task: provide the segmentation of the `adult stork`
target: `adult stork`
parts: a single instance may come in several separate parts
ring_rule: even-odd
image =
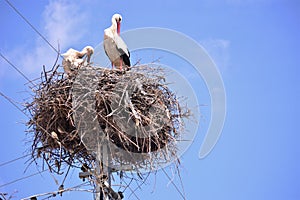
[[[64,70],[67,75],[71,75],[73,71],[79,69],[84,62],[87,61],[88,65],[90,63],[90,59],[94,51],[93,47],[89,46],[85,46],[82,51],[78,51],[74,49],[70,48],[66,53],[62,54],[60,54],[64,57],[63,62],[63,66]]]
[[[127,67],[129,70],[130,64],[130,53],[127,47],[127,46],[120,36],[120,29],[122,18],[123,17],[119,14],[114,14],[111,19],[112,25],[108,28],[104,30],[104,41],[103,43],[105,52],[112,64],[112,69],[115,65],[118,69],[122,70],[123,66]]]

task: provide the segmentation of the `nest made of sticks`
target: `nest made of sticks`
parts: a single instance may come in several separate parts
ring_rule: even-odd
[[[187,108],[182,108],[177,96],[170,90],[165,80],[164,72],[161,68],[146,66],[138,66],[127,72],[89,66],[82,66],[83,72],[92,71],[92,78],[95,84],[88,83],[84,75],[80,77],[79,72],[67,78],[63,73],[59,73],[57,67],[49,72],[44,71],[37,88],[33,90],[34,96],[32,102],[26,104],[26,109],[31,113],[31,118],[27,124],[29,133],[32,137],[31,153],[33,159],[42,158],[52,172],[60,173],[62,164],[73,166],[90,165],[96,158],[92,146],[98,144],[97,135],[90,135],[90,130],[82,131],[80,127],[82,120],[89,121],[76,111],[87,106],[87,101],[78,101],[89,92],[93,98],[92,104],[96,115],[96,119],[99,129],[109,141],[122,151],[129,155],[125,156],[115,151],[111,153],[111,161],[115,166],[128,165],[132,168],[146,168],[162,162],[166,162],[176,156],[176,141],[183,133],[183,118],[187,118],[190,114]],[[74,86],[79,83],[83,86],[82,97],[74,97]],[[132,157],[133,153],[138,156]],[[91,142],[87,144],[86,140]]]

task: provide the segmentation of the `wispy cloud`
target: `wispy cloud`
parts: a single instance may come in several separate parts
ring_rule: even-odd
[[[80,3],[74,1],[58,0],[52,0],[46,8],[43,14],[44,24],[45,24],[44,29],[47,37],[51,43],[55,43],[59,42],[62,48],[69,46],[77,42],[83,37],[86,32],[84,26],[86,23],[88,17],[86,12],[81,9]]]
[[[225,71],[227,70],[230,64],[230,56],[229,52],[230,42],[229,40],[221,39],[208,39],[200,41],[200,43],[205,49],[211,57],[219,69],[224,72]]]
[[[45,8],[41,17],[41,21],[42,25],[39,31],[43,34],[43,35],[56,49],[59,43],[60,49],[63,50],[77,44],[84,36],[86,33],[87,28],[85,28],[88,16],[87,12],[83,10],[79,2],[68,0],[50,0],[48,5]],[[37,35],[33,42],[29,45],[20,44],[20,45],[9,53],[11,55],[8,57],[17,58],[13,61],[21,68],[21,70],[25,73],[29,75],[35,75],[41,72],[42,66],[44,65],[47,67],[52,67],[57,56],[57,53],[41,38]]]

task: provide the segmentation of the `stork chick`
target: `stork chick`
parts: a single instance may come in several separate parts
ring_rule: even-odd
[[[90,59],[94,51],[93,47],[89,46],[85,46],[81,52],[80,50],[80,52],[71,48],[65,53],[61,55],[64,57],[63,62],[63,67],[65,72],[69,77],[76,69],[77,71],[86,60],[89,65],[90,63]]]

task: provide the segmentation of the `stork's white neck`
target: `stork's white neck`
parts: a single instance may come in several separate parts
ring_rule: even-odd
[[[115,32],[116,34],[117,28],[117,23],[115,19],[113,17],[112,22],[112,24],[110,28],[114,34]]]

